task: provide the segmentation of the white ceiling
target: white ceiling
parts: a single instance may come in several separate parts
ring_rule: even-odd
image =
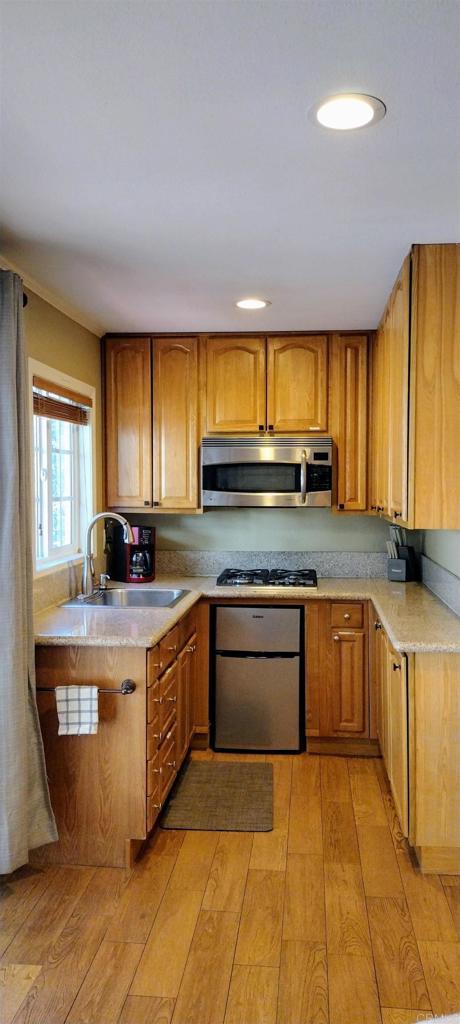
[[[2,252],[45,287],[66,298],[104,330],[251,330],[360,328],[376,326],[391,284],[411,242],[458,241],[460,222],[460,124],[459,120],[460,6],[457,0],[238,0],[129,2],[15,2],[1,4],[3,81],[1,190]],[[347,90],[376,94],[388,105],[387,117],[376,126],[350,134],[327,132],[308,120],[308,108],[327,93]],[[270,298],[272,306],[261,314],[236,311],[234,300],[250,293]]]

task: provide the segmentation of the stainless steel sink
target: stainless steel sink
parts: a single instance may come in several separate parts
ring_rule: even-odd
[[[133,607],[137,608],[146,607],[172,607],[191,591],[184,589],[171,589],[147,588],[143,586],[142,589],[136,590],[132,589],[114,588],[96,591],[93,595],[83,598],[76,598],[65,603],[66,606],[79,606],[128,608]]]

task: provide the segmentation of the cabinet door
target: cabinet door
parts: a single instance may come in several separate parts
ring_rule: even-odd
[[[332,632],[331,685],[332,723],[332,735],[367,735],[367,718],[366,697],[367,693],[366,642],[365,634],[361,631],[346,630]]]
[[[265,429],[266,421],[266,338],[256,337],[208,337],[207,342],[207,383],[206,392],[207,414],[207,433],[257,433]]]
[[[198,646],[198,638],[195,632],[187,644],[187,651],[189,666],[189,672],[188,685],[186,695],[186,724],[187,750],[190,745],[194,733],[193,710],[197,668]]]
[[[389,310],[387,306],[382,322],[372,344],[372,385],[371,408],[371,495],[370,506],[372,510],[384,514],[388,514],[389,433],[388,382],[389,362],[388,358],[390,325]]]
[[[406,659],[395,652],[389,644],[387,662],[388,726],[388,737],[386,765],[396,809],[404,837],[408,835],[408,713]]]
[[[331,410],[331,433],[337,445],[338,454],[337,503],[339,509],[354,511],[367,510],[367,439],[368,435],[367,416],[367,355],[368,339],[366,335],[349,336],[345,335],[334,335],[332,340],[331,363],[331,386],[330,390]]]
[[[153,344],[154,374],[153,402],[154,406],[154,484],[153,491],[154,505],[162,510],[171,509],[183,510],[196,509],[198,500],[198,469],[197,464],[198,442],[197,432],[198,412],[198,338],[155,338]]]
[[[388,506],[389,515],[406,523],[408,516],[408,442],[409,336],[409,317],[410,257],[407,257],[391,295],[389,314],[388,371],[389,400],[388,404],[389,440],[389,461]]]
[[[290,433],[316,431],[327,431],[328,422],[327,411],[327,350],[328,340],[326,335],[319,336],[304,336],[274,337],[268,339],[267,404],[267,424],[269,430]]]
[[[177,659],[178,675],[177,708],[176,753],[176,760],[178,770],[182,763],[187,752],[188,746],[187,721],[187,709],[188,695],[190,687],[190,655],[185,647]]]
[[[458,470],[458,448],[460,433],[460,358],[459,354],[460,312],[460,244],[415,245],[412,258],[413,271],[411,329],[411,423],[413,427],[412,470],[414,474],[414,514],[413,527],[423,529],[460,529],[460,474]]]
[[[138,508],[152,505],[152,417],[151,394],[151,342],[149,338],[107,339],[105,349],[106,454],[106,499],[108,508]]]

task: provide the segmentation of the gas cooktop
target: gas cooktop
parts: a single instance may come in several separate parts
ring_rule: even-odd
[[[271,586],[317,588],[317,575],[314,569],[290,570],[267,570],[225,569],[217,579],[216,584],[220,586],[255,586],[260,587]]]

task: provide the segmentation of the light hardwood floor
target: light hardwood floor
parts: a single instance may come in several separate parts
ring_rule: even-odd
[[[300,755],[274,757],[275,817],[273,832],[256,834],[158,831],[128,881],[121,869],[77,867],[23,869],[2,882],[0,905],[0,1024],[333,1024],[405,1024],[460,1010],[460,876],[423,876],[415,869],[399,827],[381,760]],[[215,755],[208,751],[193,754],[194,758],[248,759],[241,755]]]

